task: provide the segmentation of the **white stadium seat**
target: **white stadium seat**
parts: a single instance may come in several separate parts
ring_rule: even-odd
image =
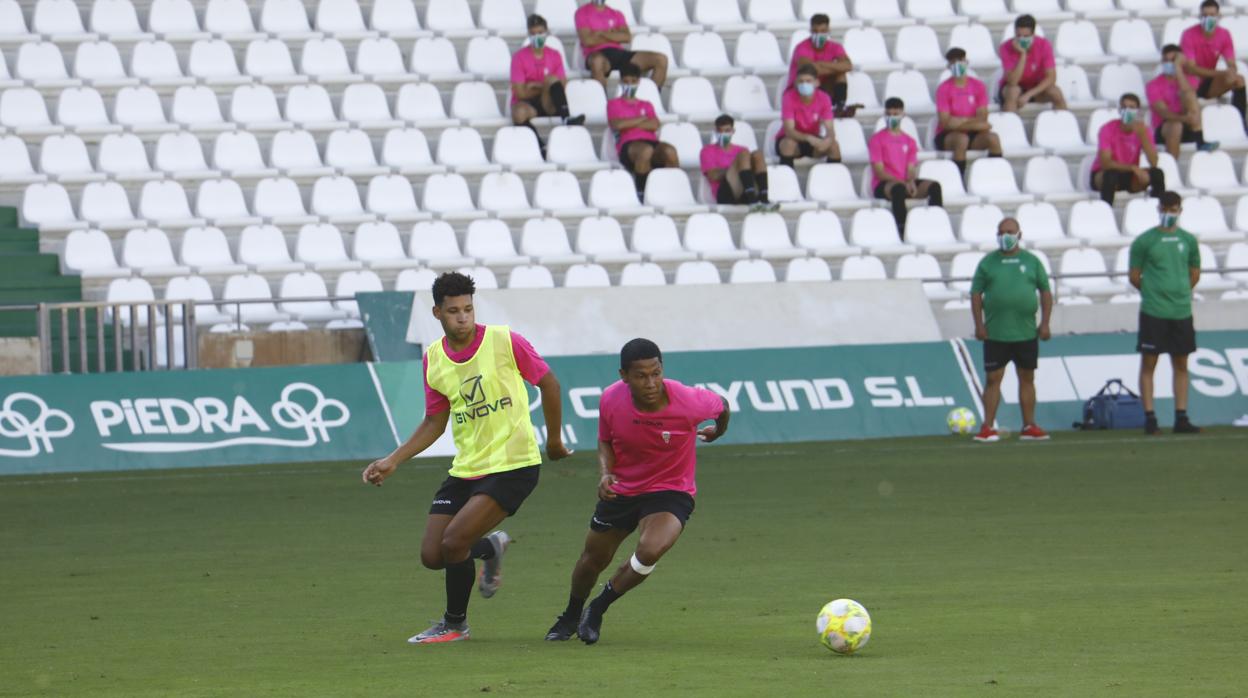
[[[695,285],[718,284],[722,281],[718,271],[714,264],[708,261],[684,261],[679,264],[675,270],[673,282],[676,285]]]
[[[112,278],[129,276],[131,272],[128,268],[118,266],[110,240],[107,234],[100,230],[72,230],[65,239],[62,257],[65,268],[79,274],[84,278]]]

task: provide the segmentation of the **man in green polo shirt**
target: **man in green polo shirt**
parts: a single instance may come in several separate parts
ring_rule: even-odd
[[[1139,384],[1146,417],[1145,432],[1158,435],[1160,431],[1154,410],[1154,373],[1159,356],[1164,353],[1170,355],[1173,373],[1173,390],[1175,405],[1174,433],[1198,434],[1201,430],[1191,423],[1186,412],[1188,399],[1188,355],[1197,348],[1191,305],[1192,293],[1200,278],[1200,251],[1195,237],[1177,226],[1182,207],[1181,196],[1166,190],[1159,199],[1160,225],[1142,233],[1131,243],[1129,259],[1129,282],[1142,293],[1137,349],[1142,355]]]
[[[1039,340],[1050,339],[1050,320],[1053,303],[1048,274],[1039,258],[1020,247],[1022,235],[1017,219],[1005,218],[999,224],[997,234],[998,250],[987,255],[977,267],[972,283],[971,300],[976,339],[983,341],[983,363],[986,376],[983,398],[985,417],[981,430],[973,439],[979,443],[999,442],[1000,436],[994,426],[1001,395],[1001,385],[1007,364],[1014,362],[1019,384],[1019,400],[1023,419],[1022,440],[1047,440],[1050,436],[1035,423],[1036,396],[1034,378],[1038,362]],[[1040,325],[1036,325],[1036,308],[1041,310]]]

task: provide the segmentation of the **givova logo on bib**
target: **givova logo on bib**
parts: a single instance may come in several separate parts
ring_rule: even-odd
[[[294,382],[282,389],[279,400],[262,413],[241,394],[232,398],[200,397],[189,399],[166,397],[144,397],[129,399],[91,401],[89,408],[103,447],[113,450],[136,453],[174,453],[210,450],[239,446],[270,446],[294,448],[306,448],[331,441],[331,430],[345,425],[350,421],[351,412],[342,401],[327,397],[317,386],[304,382]]]
[[[485,418],[512,405],[512,398],[505,396],[495,401],[490,401],[483,385],[483,375],[476,375],[462,382],[459,388],[459,396],[463,401],[466,409],[454,413],[455,424],[463,424],[478,419]]]

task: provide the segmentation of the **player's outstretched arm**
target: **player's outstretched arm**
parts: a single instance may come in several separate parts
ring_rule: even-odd
[[[716,419],[714,424],[703,428],[698,431],[699,437],[704,441],[708,443],[715,441],[726,433],[730,418],[730,409],[727,400],[720,397],[723,404],[723,410]]]
[[[562,393],[560,384],[553,371],[548,371],[536,384],[540,391],[541,403],[547,430],[546,449],[548,458],[553,462],[567,457],[573,453],[564,446],[562,439]]]
[[[397,469],[399,464],[406,461],[427,449],[444,433],[451,413],[448,410],[426,416],[408,440],[387,456],[371,463],[361,472],[364,483],[378,486]]]

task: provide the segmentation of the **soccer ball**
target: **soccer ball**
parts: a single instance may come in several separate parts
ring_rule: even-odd
[[[871,619],[865,607],[855,601],[848,599],[837,599],[825,605],[818,614],[816,624],[821,643],[830,650],[840,654],[852,654],[866,645],[870,639],[871,629]]]
[[[975,413],[968,409],[963,407],[957,407],[949,412],[947,416],[947,423],[950,433],[955,434],[971,434],[977,425],[977,419]]]

